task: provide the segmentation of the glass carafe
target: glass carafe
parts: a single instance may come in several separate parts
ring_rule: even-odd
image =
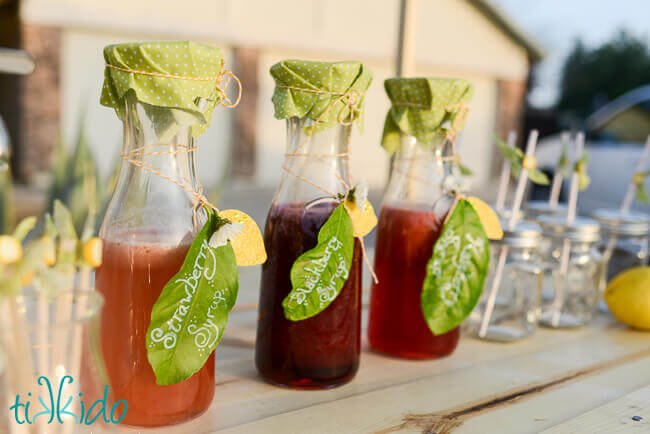
[[[298,388],[324,388],[344,384],[355,375],[359,364],[361,325],[361,251],[359,241],[355,239],[354,254],[348,279],[337,298],[323,311],[311,318],[294,322],[285,318],[282,302],[291,290],[290,271],[295,260],[303,253],[315,247],[319,231],[339,202],[333,197],[346,191],[345,183],[349,185],[347,166],[349,162],[347,154],[349,126],[338,124],[310,135],[312,119],[305,118],[299,119],[294,117],[287,120],[288,149],[283,168],[283,177],[268,214],[264,234],[264,239],[268,258],[262,269],[256,348],[256,365],[261,376],[272,383]]]
[[[372,288],[368,333],[370,344],[375,350],[395,356],[411,358],[433,358],[448,355],[455,349],[459,338],[458,328],[437,336],[433,335],[424,318],[421,308],[422,285],[426,274],[426,266],[433,253],[433,247],[441,232],[444,220],[453,202],[453,197],[446,193],[445,182],[453,180],[451,175],[452,160],[444,154],[446,149],[428,147],[416,142],[414,137],[403,135],[400,148],[394,158],[392,172],[380,213],[375,254],[375,269],[378,279]]]
[[[145,336],[149,325],[152,308],[166,283],[179,271],[191,243],[205,220],[205,215],[199,210],[194,214],[196,197],[188,190],[197,190],[194,145],[189,126],[181,122],[186,118],[181,110],[151,106],[136,101],[130,97],[125,99],[123,160],[117,185],[100,230],[100,236],[103,240],[103,264],[96,272],[96,288],[106,299],[101,325],[101,338],[110,385],[116,399],[125,399],[128,403],[128,411],[123,423],[138,426],[154,426],[169,425],[187,420],[203,412],[210,404],[214,391],[214,354],[211,355],[204,367],[187,380],[177,384],[166,386],[157,386],[154,373],[147,359]]]

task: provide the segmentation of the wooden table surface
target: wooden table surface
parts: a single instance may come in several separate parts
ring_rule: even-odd
[[[180,433],[388,433],[397,432],[420,433],[520,433],[535,432],[558,433],[650,433],[650,333],[629,330],[602,313],[590,327],[565,331],[541,329],[531,338],[517,343],[490,343],[463,336],[455,353],[444,359],[428,361],[412,361],[386,357],[371,351],[364,339],[361,365],[355,380],[344,386],[326,391],[295,391],[266,384],[257,375],[253,361],[256,317],[256,310],[242,310],[232,313],[225,336],[217,351],[217,387],[214,401],[208,411],[197,419],[174,427],[155,430],[163,434]],[[641,416],[643,420],[633,421],[633,416]]]

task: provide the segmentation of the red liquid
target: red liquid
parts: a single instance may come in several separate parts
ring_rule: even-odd
[[[158,426],[175,424],[192,418],[205,411],[212,401],[215,386],[214,375],[214,352],[209,358],[204,367],[190,378],[178,384],[167,386],[156,385],[153,371],[148,362],[145,341],[152,308],[164,286],[180,269],[189,246],[170,247],[148,244],[134,244],[104,241],[102,266],[96,270],[96,289],[104,295],[105,301],[101,322],[101,342],[112,394],[115,400],[124,399],[128,402],[128,411],[122,423],[137,426]]]
[[[256,366],[262,377],[273,383],[298,388],[324,388],[344,384],[353,378],[359,366],[361,327],[361,255],[359,242],[355,239],[355,248],[349,278],[338,296],[324,311],[309,319],[293,322],[285,319],[282,302],[291,290],[290,271],[295,259],[306,251],[316,246],[318,232],[333,210],[335,205],[330,203],[313,206],[306,210],[303,203],[271,207],[265,229],[265,244],[269,259],[263,265],[256,346]]]
[[[451,354],[457,346],[459,335],[458,327],[442,335],[433,335],[426,323],[421,310],[421,298],[422,286],[426,273],[426,266],[433,252],[433,246],[440,234],[444,215],[437,215],[433,212],[414,209],[393,208],[384,206],[379,219],[375,259],[375,269],[379,282],[372,287],[368,332],[370,345],[376,350],[394,356],[420,359],[441,357]]]

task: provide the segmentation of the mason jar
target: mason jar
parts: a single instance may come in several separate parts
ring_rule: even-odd
[[[590,322],[597,308],[599,280],[602,267],[602,256],[598,248],[601,239],[599,223],[592,219],[579,217],[570,225],[562,216],[543,216],[537,220],[542,227],[544,237],[549,239],[551,246],[544,259],[544,276],[542,288],[542,310],[540,321],[542,325],[553,328],[566,328],[582,326]]]
[[[622,272],[630,268],[648,265],[648,245],[649,239],[648,234],[650,227],[650,216],[637,212],[630,212],[623,214],[618,209],[598,209],[593,214],[594,219],[599,222],[602,228],[602,239],[599,247],[603,257],[603,271],[600,283],[601,295],[610,280]]]
[[[481,339],[504,342],[517,340],[530,336],[535,332],[540,312],[540,296],[543,274],[539,249],[542,240],[541,229],[537,224],[529,222],[519,222],[513,230],[504,230],[503,239],[491,242],[491,256],[490,269],[481,298],[469,318],[468,327],[471,334]],[[501,255],[505,255],[504,265],[500,275],[498,285],[494,284]]]
[[[535,220],[541,216],[550,215],[560,215],[565,216],[567,212],[567,207],[565,204],[559,203],[552,207],[549,202],[545,200],[544,201],[538,200],[540,201],[527,201],[525,208],[525,218],[531,220]]]

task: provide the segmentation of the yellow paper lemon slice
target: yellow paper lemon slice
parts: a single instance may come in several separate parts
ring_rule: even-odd
[[[0,235],[0,264],[9,264],[14,263],[18,261],[22,258],[23,252],[22,246],[16,239],[11,236],[7,235]]]
[[[243,231],[233,240],[230,241],[235,254],[236,262],[238,266],[250,266],[262,264],[266,261],[267,257],[261,232],[255,221],[250,216],[243,212],[238,210],[223,210],[219,212],[219,216],[232,222],[242,224],[244,227]]]
[[[83,246],[83,255],[84,259],[87,263],[93,267],[98,267],[102,264],[103,256],[102,258],[103,249],[103,245],[102,240],[97,237],[93,237],[86,242]]]
[[[467,200],[472,206],[478,215],[488,238],[494,240],[499,240],[503,238],[503,233],[498,216],[487,203],[476,197],[468,197]]]
[[[355,237],[362,237],[370,233],[377,224],[377,218],[373,208],[369,201],[365,201],[363,209],[360,209],[353,201],[346,201],[345,207],[353,223]]]

